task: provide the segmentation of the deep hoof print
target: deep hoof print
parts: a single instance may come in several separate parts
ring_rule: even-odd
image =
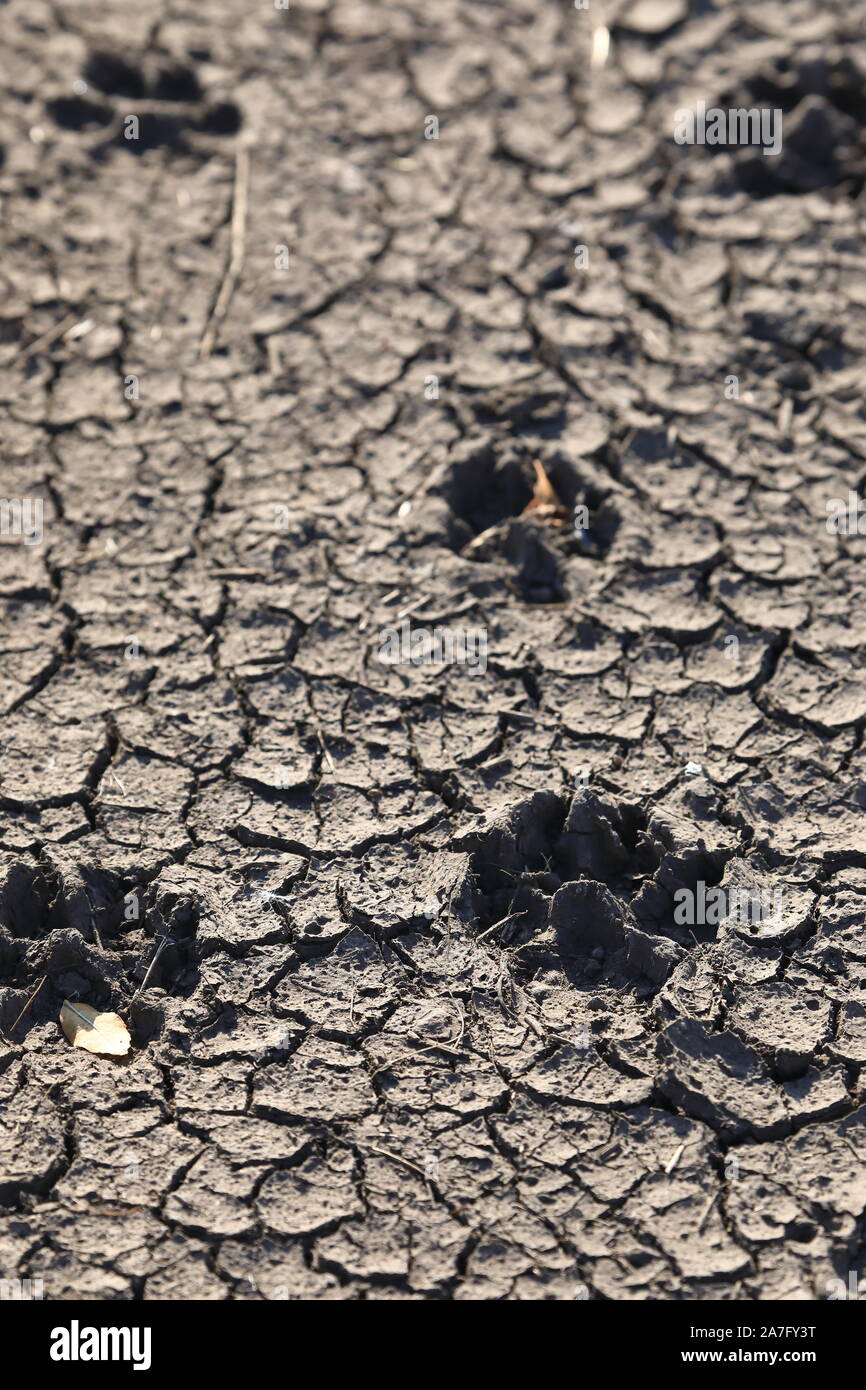
[[[528,461],[512,448],[502,453],[489,444],[479,448],[463,447],[449,465],[448,474],[440,489],[454,516],[456,534],[466,543],[510,518],[519,516],[532,499],[532,474]]]
[[[642,997],[655,992],[684,953],[674,919],[673,895],[677,881],[670,870],[662,842],[647,834],[646,817],[638,810],[602,799],[589,788],[578,791],[567,806],[550,794],[514,808],[480,838],[481,842],[472,852],[472,870],[478,889],[471,907],[484,932],[512,951],[518,969],[524,978],[561,975],[575,988],[592,991],[604,987],[628,990]],[[658,911],[663,902],[669,911],[647,916],[647,896]]]
[[[568,551],[571,537],[569,512],[554,496],[547,478],[537,463],[533,466],[525,450],[507,446],[501,450],[489,445],[478,448],[461,449],[448,467],[446,479],[436,489],[451,511],[447,524],[448,541],[466,558],[479,563],[505,561],[511,571],[513,588],[526,603],[560,603],[565,597],[560,561]],[[555,500],[539,502],[539,475],[544,479],[542,486]]]
[[[740,88],[729,91],[712,105],[737,118],[736,136],[726,127],[720,127],[718,143],[706,145],[710,152],[735,153],[734,170],[737,184],[752,197],[763,198],[780,194],[805,195],[820,189],[857,199],[866,183],[866,72],[849,57],[831,57],[815,54],[792,65],[785,60],[772,64]],[[748,123],[749,148],[739,148],[740,120]]]
[[[119,1009],[130,1019],[134,1041],[140,1045],[158,1036],[164,1021],[166,999],[186,997],[194,991],[198,978],[196,931],[201,905],[196,899],[166,887],[160,891],[136,882],[135,877],[88,868],[67,877],[41,865],[8,864],[0,890],[0,1029],[13,1045],[22,1043],[33,1027],[57,1020],[60,1005],[67,999],[98,1008]],[[39,1039],[49,1049],[56,1041],[53,1028]]]

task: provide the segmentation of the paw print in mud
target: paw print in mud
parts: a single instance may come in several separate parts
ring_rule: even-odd
[[[239,108],[225,93],[205,89],[194,66],[169,55],[147,54],[140,59],[115,52],[96,50],[90,53],[70,92],[58,92],[46,98],[45,110],[56,129],[77,134],[97,133],[91,153],[105,152],[108,147],[121,148],[136,156],[157,148],[195,149],[199,145],[204,153],[213,137],[231,137],[240,130],[243,118]]]
[[[722,939],[736,949],[738,942],[777,944],[794,940],[810,927],[809,894],[780,886],[758,854],[745,854],[735,832],[722,821],[720,804],[690,775],[651,813],[600,788],[578,784],[568,799],[545,791],[507,808],[461,842],[471,855],[471,911],[482,933],[514,953],[516,967],[526,978],[548,971],[561,972],[575,988],[592,991],[602,986],[633,988],[640,995],[653,995],[692,948]]]

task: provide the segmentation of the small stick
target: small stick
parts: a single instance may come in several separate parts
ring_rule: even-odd
[[[314,714],[312,721],[324,759],[331,773],[335,774],[335,766],[329,751],[325,743],[321,727]]]
[[[217,297],[199,346],[199,359],[203,361],[209,357],[214,347],[218,327],[227,314],[242,268],[244,257],[249,178],[249,155],[247,149],[238,149],[236,157],[229,259]]]
[[[422,608],[426,604],[428,600],[427,596],[424,596],[398,611],[397,616],[400,620],[410,615]]]
[[[672,1157],[664,1168],[665,1175],[669,1175],[674,1171],[685,1148],[685,1144],[681,1144],[675,1151]]]
[[[399,1164],[403,1164],[418,1174],[424,1179],[429,1181],[427,1174],[416,1165],[409,1160],[401,1156],[372,1146],[368,1146],[367,1152],[385,1157]]]
[[[17,351],[11,360],[13,362],[30,355],[50,345],[72,326],[77,322],[77,315],[73,313],[68,315],[58,324]]]
[[[527,910],[520,911],[507,915],[495,923],[483,932],[477,937],[478,941],[482,940],[491,933],[498,928],[525,915]]]
[[[470,1059],[472,1054],[465,1050],[458,1049],[448,1044],[434,1043],[410,1053],[405,1053],[384,1062],[371,1073],[371,1079],[376,1077],[383,1071],[395,1069],[398,1065],[405,1061],[414,1061],[426,1053],[438,1051],[466,1059]]]
[[[19,1022],[33,1002],[42,986],[47,979],[47,975],[44,975],[35,989],[23,1007],[10,1029],[10,1034],[13,1033]]]
[[[162,939],[153,956],[143,980],[141,984],[132,997],[131,1002],[145,989],[161,953],[168,944],[174,944],[174,939],[166,934]]]
[[[711,1212],[717,1201],[719,1196],[719,1192],[715,1192],[711,1197],[704,1211],[698,1226],[698,1233],[702,1232]]]

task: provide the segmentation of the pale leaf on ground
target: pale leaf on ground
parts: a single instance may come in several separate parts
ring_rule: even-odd
[[[114,1012],[101,1012],[86,1004],[65,1000],[60,1011],[60,1022],[65,1035],[72,1045],[96,1054],[126,1056],[131,1046],[130,1034],[121,1018]]]

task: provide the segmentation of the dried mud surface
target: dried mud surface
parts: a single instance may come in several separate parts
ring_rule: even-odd
[[[862,217],[866,112],[863,3],[737,5],[648,0],[608,7],[610,59],[590,68],[595,11],[536,1],[254,4],[12,0],[0,9],[7,96],[0,124],[2,495],[43,499],[43,543],[0,542],[0,1271],[41,1277],[51,1299],[815,1299],[866,1259],[866,1116],[859,1089],[866,1048],[864,539],[826,533],[825,500],[858,488],[866,474]],[[783,155],[676,146],[672,112],[697,96],[725,106],[778,105],[786,112]],[[408,611],[414,624],[487,628],[487,671],[382,664],[378,636]],[[784,920],[772,930],[675,925],[677,888],[747,881],[783,890]],[[65,996],[123,1012],[136,1044],[123,1061],[73,1051],[56,1024]],[[589,508],[586,532],[525,511],[537,458],[566,506]],[[231,254],[242,148],[250,159],[242,261]],[[158,933],[173,938],[140,990]]]

